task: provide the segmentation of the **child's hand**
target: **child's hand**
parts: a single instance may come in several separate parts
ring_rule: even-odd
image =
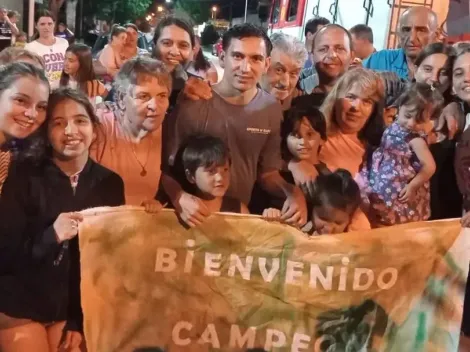
[[[277,209],[273,208],[269,208],[264,210],[262,216],[265,220],[272,221],[279,221],[281,217],[281,211]]]
[[[159,212],[164,206],[158,201],[153,199],[143,201],[141,205],[145,207],[145,211],[148,213],[155,214]]]
[[[402,190],[399,195],[399,201],[403,203],[405,203],[413,201],[416,195],[416,189],[411,182],[409,184],[405,186]]]

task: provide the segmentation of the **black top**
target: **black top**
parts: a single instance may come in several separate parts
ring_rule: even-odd
[[[82,330],[82,316],[80,304],[80,275],[78,237],[58,245],[53,224],[60,213],[78,211],[88,208],[102,206],[116,206],[125,204],[123,181],[118,175],[89,159],[79,176],[78,183],[74,192],[69,177],[50,161],[46,161],[38,166],[24,163],[13,166],[5,183],[0,201],[0,312],[16,318],[25,318],[40,322],[49,322],[66,320],[74,326],[73,330]],[[70,290],[70,305],[67,307],[67,297]]]

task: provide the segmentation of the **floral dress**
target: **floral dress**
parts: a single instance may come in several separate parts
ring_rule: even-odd
[[[399,201],[399,194],[403,189],[420,171],[421,165],[418,158],[409,145],[410,141],[416,138],[426,138],[426,134],[419,134],[402,127],[395,122],[386,129],[382,138],[380,147],[373,152],[371,159],[362,169],[357,180],[363,194],[370,205],[370,220],[377,225],[384,226],[427,220],[430,215],[430,188],[428,181],[417,190],[414,200],[403,203]]]

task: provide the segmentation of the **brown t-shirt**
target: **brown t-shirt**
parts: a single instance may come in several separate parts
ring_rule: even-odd
[[[167,171],[167,165],[173,166],[175,157],[184,140],[191,135],[203,133],[221,138],[227,145],[230,151],[232,161],[231,172],[231,183],[227,195],[238,199],[248,205],[253,187],[258,175],[272,171],[279,170],[281,165],[280,144],[280,128],[282,117],[282,108],[275,98],[259,88],[256,95],[248,105],[234,105],[227,102],[214,91],[212,99],[194,101],[184,100],[178,104],[173,114],[166,119],[166,127],[164,135],[163,158],[163,168]]]

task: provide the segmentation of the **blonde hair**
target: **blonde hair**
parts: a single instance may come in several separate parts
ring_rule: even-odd
[[[337,129],[338,125],[335,118],[335,105],[338,100],[346,96],[347,93],[351,90],[354,85],[359,85],[362,91],[371,99],[376,103],[383,101],[385,93],[384,83],[380,75],[371,70],[370,70],[359,67],[348,71],[341,77],[339,79],[326,98],[320,109],[323,113],[325,117],[327,125],[327,130],[329,134]]]

